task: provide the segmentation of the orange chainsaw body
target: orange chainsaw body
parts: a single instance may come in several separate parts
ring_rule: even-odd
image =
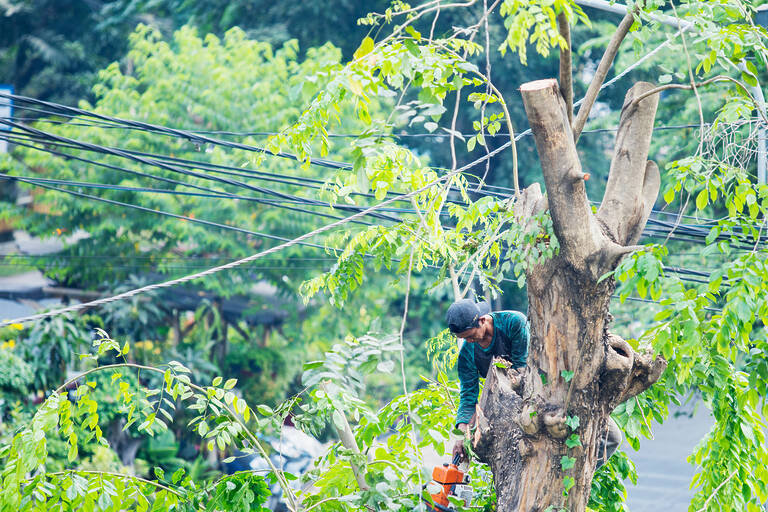
[[[434,482],[440,485],[440,491],[436,493],[431,494],[432,499],[435,503],[444,507],[448,507],[450,503],[447,496],[454,494],[454,487],[458,484],[463,484],[465,481],[465,476],[463,472],[459,470],[455,464],[444,464],[441,466],[436,466],[433,470],[432,477]]]

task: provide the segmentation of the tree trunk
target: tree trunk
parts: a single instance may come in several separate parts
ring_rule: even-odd
[[[478,407],[474,444],[477,455],[493,469],[500,512],[527,512],[553,510],[583,511],[588,503],[600,436],[605,435],[609,414],[618,404],[650,387],[667,365],[662,358],[636,352],[621,338],[608,332],[610,298],[615,286],[611,278],[598,282],[601,276],[614,269],[624,255],[633,250],[659,191],[658,169],[647,158],[658,96],[651,96],[634,105],[632,99],[653,86],[640,82],[629,91],[622,115],[606,194],[597,216],[593,213],[586,195],[585,182],[590,176],[581,169],[566,109],[555,80],[543,80],[524,84],[521,89],[528,118],[534,134],[546,184],[547,198],[542,196],[538,186],[528,187],[515,207],[520,223],[548,206],[561,251],[553,258],[527,272],[531,339],[527,366],[519,371],[492,364]],[[565,442],[575,434],[582,445],[569,448]],[[563,470],[563,456],[575,458],[574,466]]]

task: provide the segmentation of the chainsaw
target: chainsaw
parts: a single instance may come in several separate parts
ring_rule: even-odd
[[[454,497],[463,501],[465,506],[469,507],[473,494],[473,489],[469,483],[470,479],[468,475],[458,469],[458,465],[460,458],[456,454],[451,464],[445,463],[440,466],[434,467],[432,474],[432,481],[425,486],[431,498],[431,502],[425,498],[424,499],[427,504],[427,509],[434,512],[451,512],[455,511],[455,507],[451,503],[448,497]]]

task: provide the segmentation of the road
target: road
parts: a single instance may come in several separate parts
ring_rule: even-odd
[[[666,512],[686,512],[694,491],[689,488],[694,472],[694,467],[686,461],[696,445],[712,426],[713,422],[708,410],[700,405],[692,416],[688,414],[671,415],[663,425],[653,424],[654,440],[642,439],[640,452],[636,452],[625,443],[622,447],[636,464],[638,475],[638,485],[627,483],[628,503],[631,512],[654,512],[662,510]],[[689,413],[695,409],[691,406],[686,406],[684,410]]]

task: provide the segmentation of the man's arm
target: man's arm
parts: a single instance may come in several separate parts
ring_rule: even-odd
[[[457,363],[457,369],[460,382],[460,397],[456,420],[456,425],[463,424],[468,424],[475,412],[475,408],[478,400],[479,388],[479,374],[474,362],[474,354],[472,346],[465,343],[460,352]]]
[[[460,382],[460,398],[456,421],[456,427],[466,434],[474,417],[479,391],[479,375],[476,367],[474,363],[474,349],[471,345],[465,344],[462,348],[460,352],[457,364],[458,375]],[[457,454],[461,462],[467,459],[463,445],[463,438],[456,441],[452,450],[454,458]]]

